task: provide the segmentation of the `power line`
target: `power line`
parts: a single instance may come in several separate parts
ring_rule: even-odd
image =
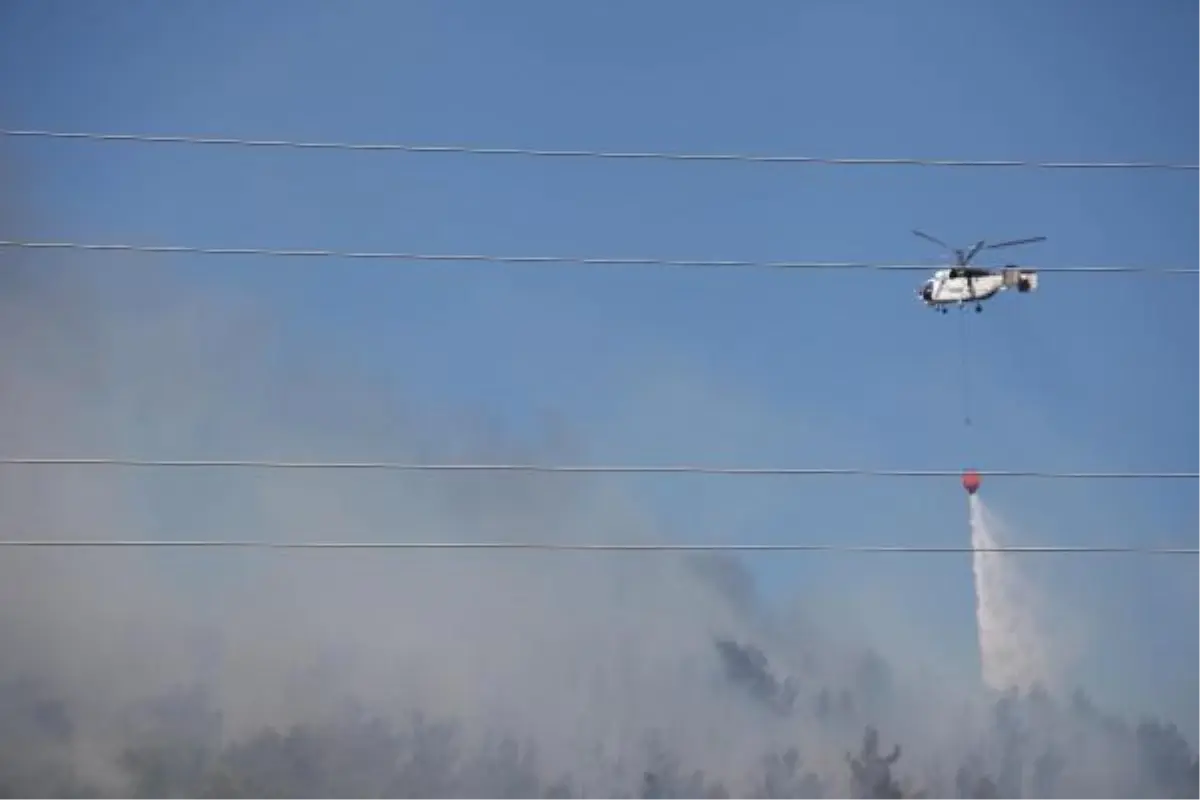
[[[551,149],[433,144],[344,142],[181,135],[163,135],[37,130],[0,130],[3,136],[50,139],[85,140],[105,142],[153,143],[240,147],[371,152],[398,152],[418,154],[457,154],[587,159],[674,161],[679,162],[724,162],[840,166],[898,166],[1053,169],[1062,170],[1133,169],[1142,170],[1197,171],[1200,165],[1187,163],[1144,161],[1050,161],[947,159],[865,157],[833,157],[736,153],[695,153],[640,151],[609,151],[585,149]]]
[[[36,250],[65,250],[95,252],[296,258],[315,258],[418,262],[464,262],[536,265],[634,266],[704,268],[745,268],[795,270],[843,270],[928,271],[943,266],[937,263],[912,264],[877,262],[711,260],[703,259],[673,259],[646,257],[594,257],[574,256],[419,253],[411,252],[251,247],[207,247],[183,245],[151,245],[135,244],[0,240],[0,247]],[[1200,269],[1128,265],[1100,266],[1026,267],[1032,270],[1049,273],[1137,273],[1171,275],[1199,275]]]
[[[611,464],[487,463],[429,463],[386,461],[337,461],[253,460],[226,459],[212,460],[52,457],[0,457],[0,466],[56,466],[151,468],[218,468],[274,470],[367,470],[413,472],[504,472],[602,474],[669,474],[771,476],[847,476],[936,478],[959,477],[963,471],[950,469],[888,469],[809,467],[740,467],[691,464],[627,465]],[[1090,471],[996,470],[977,469],[976,473],[982,477],[1097,480],[1164,479],[1199,479],[1200,472],[1142,471]]]
[[[881,545],[689,543],[564,543],[542,542],[421,542],[230,540],[0,540],[0,547],[21,548],[195,548],[297,550],[526,550],[571,552],[724,552],[728,551],[926,554],[1004,553],[1013,554],[1106,554],[1191,555],[1200,554],[1197,548],[1132,546],[1078,546],[1060,545],[992,547]]]

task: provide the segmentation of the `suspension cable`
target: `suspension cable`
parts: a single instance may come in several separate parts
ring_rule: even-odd
[[[902,166],[971,168],[1016,168],[1070,170],[1142,170],[1199,171],[1199,164],[1159,161],[1060,161],[948,159],[901,157],[836,157],[734,153],[701,153],[634,151],[610,151],[583,149],[554,149],[433,144],[312,141],[192,135],[164,135],[70,131],[2,129],[0,135],[11,137],[107,142],[146,143],[254,148],[273,148],[370,152],[400,152],[418,154],[459,154],[553,158],[674,161],[679,162],[740,162],[744,163],[875,167]]]
[[[67,241],[0,240],[0,247],[33,250],[64,250],[88,252],[112,252],[209,256],[234,256],[276,258],[313,258],[413,262],[452,262],[521,265],[573,265],[590,266],[772,269],[802,271],[831,270],[926,271],[940,267],[940,262],[922,263],[794,260],[768,261],[601,256],[533,255],[509,255],[474,253],[425,253],[398,251],[361,251],[326,249],[255,247],[212,247],[185,245],[157,245],[126,243],[98,243]],[[1026,269],[1046,273],[1109,274],[1130,273],[1170,276],[1200,276],[1200,269],[1193,268],[1134,265],[1077,265],[1073,266],[1031,266]]]
[[[934,478],[960,477],[961,469],[900,469],[845,467],[732,466],[679,463],[639,465],[625,464],[479,463],[442,463],[387,461],[319,461],[228,459],[147,459],[112,457],[34,457],[2,456],[0,466],[29,467],[208,468],[274,470],[369,470],[415,472],[508,472],[596,474],[679,474],[745,476],[844,476]],[[978,469],[980,477],[1093,480],[1132,480],[1199,479],[1200,471],[1069,471]]]
[[[759,543],[600,543],[480,541],[321,541],[222,539],[177,540],[93,539],[57,540],[47,539],[0,540],[0,548],[174,548],[301,550],[508,550],[575,552],[797,552],[900,554],[961,554],[978,552],[1020,554],[1103,554],[1200,555],[1200,549],[1183,547],[1060,545],[1001,546],[977,548],[966,546],[939,546]]]

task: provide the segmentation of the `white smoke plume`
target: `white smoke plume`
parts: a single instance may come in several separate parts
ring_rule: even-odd
[[[1034,691],[995,699],[970,686],[926,676],[922,649],[868,613],[861,635],[833,602],[798,602],[794,613],[777,612],[757,599],[751,574],[728,559],[567,557],[563,554],[172,552],[78,548],[4,551],[0,560],[0,796],[681,797],[1118,796],[1195,796],[1196,752],[1172,727],[1110,720],[1088,702]],[[427,460],[557,460],[559,445],[476,425],[470,415],[430,409],[341,356],[292,343],[268,307],[175,279],[136,260],[72,260],[0,256],[0,450],[23,454],[170,454],[185,458],[242,457]],[[11,539],[206,539],[657,541],[667,538],[654,514],[615,484],[556,476],[412,476],[186,471],[7,469],[0,476],[0,537]],[[992,652],[1037,653],[1038,640],[1010,622],[1032,595],[1009,579],[1018,559],[986,555],[980,565],[988,664],[1006,663]],[[999,672],[1001,682],[1023,685],[1047,672],[1043,663],[1022,661]],[[995,535],[980,505],[978,535]],[[0,233],[19,228],[18,220],[0,218]],[[844,591],[870,596],[868,580]]]

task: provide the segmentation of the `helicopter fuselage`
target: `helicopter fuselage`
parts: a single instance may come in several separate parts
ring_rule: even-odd
[[[918,297],[928,306],[937,308],[968,303],[980,304],[1008,288],[1016,288],[1022,293],[1034,290],[1037,284],[1036,273],[1011,267],[996,271],[974,268],[951,268],[939,270],[917,290]]]

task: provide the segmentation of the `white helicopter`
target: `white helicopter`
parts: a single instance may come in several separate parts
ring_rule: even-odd
[[[956,260],[954,266],[937,270],[915,293],[927,306],[946,314],[949,306],[974,302],[977,313],[982,311],[982,302],[1007,289],[1016,288],[1021,294],[1036,290],[1039,281],[1036,271],[1010,265],[1000,269],[991,269],[969,266],[970,261],[981,251],[1046,241],[1044,236],[988,244],[982,239],[966,251],[953,247],[917,229],[914,234],[938,245],[955,254]]]

